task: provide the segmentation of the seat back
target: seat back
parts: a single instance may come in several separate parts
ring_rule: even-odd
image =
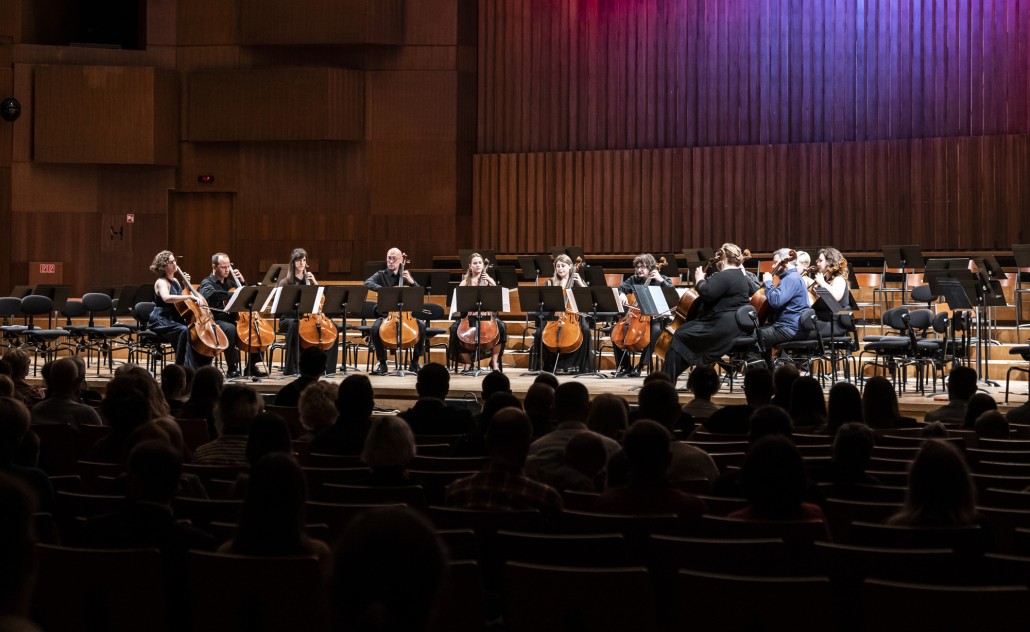
[[[775,629],[790,630],[829,630],[834,628],[831,611],[831,587],[828,579],[819,577],[753,577],[685,571],[679,571],[676,584],[677,622],[673,629],[722,630],[739,630],[767,629],[775,616]]]
[[[868,579],[864,583],[863,596],[866,630],[904,630],[908,629],[947,630],[1023,630],[1030,629],[1030,593],[1025,586],[986,587],[925,585]]]
[[[145,327],[149,321],[150,314],[152,313],[155,306],[153,302],[146,301],[136,303],[132,310],[132,316],[141,327]]]

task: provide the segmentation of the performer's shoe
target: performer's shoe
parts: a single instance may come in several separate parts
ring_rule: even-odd
[[[380,362],[372,373],[375,375],[386,375],[389,371],[386,362]]]
[[[615,374],[615,378],[630,376],[631,372],[632,374],[632,369],[627,369],[623,367],[618,370]]]
[[[227,372],[227,378],[230,379],[238,378],[242,377],[242,376],[241,372],[237,369],[232,369]]]
[[[421,368],[419,363],[412,361],[408,368],[409,371],[414,373],[418,373],[420,369]]]
[[[626,377],[635,378],[639,378],[641,374],[641,373],[639,368],[633,368],[633,369],[626,372]]]
[[[245,370],[244,374],[247,376],[260,378],[267,377],[268,373],[258,366],[254,365],[249,365]]]

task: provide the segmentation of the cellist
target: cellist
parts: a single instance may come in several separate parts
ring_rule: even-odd
[[[710,364],[728,352],[739,333],[736,318],[737,309],[747,304],[751,294],[749,280],[742,270],[745,257],[739,246],[726,242],[716,253],[718,270],[710,275],[705,274],[704,267],[699,266],[694,270],[695,289],[701,302],[700,312],[697,317],[684,323],[676,330],[665,358],[664,371],[675,381],[689,366]]]
[[[461,281],[460,286],[497,286],[496,281],[487,274],[485,259],[478,253],[474,253],[470,256],[468,268]],[[464,372],[471,371],[474,352],[470,352],[459,344],[457,333],[461,320],[468,317],[468,313],[460,313],[450,328],[450,352],[461,360]],[[498,333],[498,338],[495,345],[490,349],[490,370],[495,371],[501,371],[501,357],[507,341],[506,324],[493,313],[485,313],[484,315],[490,317],[496,325]]]
[[[407,286],[418,286],[408,270],[404,269],[401,275],[401,266],[403,262],[403,252],[395,247],[388,250],[386,257],[386,268],[378,271],[364,281],[364,286],[373,291],[377,291],[384,287],[395,287],[403,284]],[[379,333],[384,319],[383,315],[379,315],[371,330],[370,339],[376,355],[377,364],[374,374],[385,375],[388,371],[386,350]],[[409,370],[417,373],[420,367],[418,362],[426,341],[426,324],[422,318],[415,318],[419,331],[419,337],[413,348]]]
[[[212,308],[223,309],[230,293],[236,287],[236,283],[229,278],[233,275],[242,285],[246,282],[238,269],[232,267],[228,254],[219,252],[212,256],[212,273],[201,282],[198,291],[205,297]],[[241,377],[239,369],[240,355],[237,346],[237,331],[235,314],[229,314],[222,311],[213,311],[213,316],[218,327],[223,330],[231,345],[224,353],[226,360],[228,378]],[[250,353],[245,373],[246,375],[256,377],[266,377],[267,373],[261,368],[262,354],[258,352]]]
[[[655,258],[650,254],[641,254],[634,258],[633,263],[635,273],[624,280],[618,287],[620,301],[625,308],[629,306],[629,297],[635,294],[635,287],[640,286],[654,285],[664,287],[673,287],[672,279],[660,273]],[[627,353],[624,349],[616,349],[615,353],[618,370],[615,376],[639,377],[642,369],[650,363],[655,344],[661,332],[663,325],[662,318],[654,317],[650,323],[650,341],[647,347],[640,351],[640,357],[635,367],[631,368],[623,365],[625,361]]]
[[[280,318],[279,331],[285,333],[285,342],[284,375],[291,376],[299,374],[300,341],[299,322],[296,318]],[[296,248],[291,253],[288,272],[278,281],[277,286],[281,287],[291,285],[318,285],[318,282],[307,266],[307,252],[301,248]],[[327,360],[328,373],[335,373],[338,359],[339,339],[337,338],[331,347],[325,351]]]
[[[158,276],[154,284],[154,308],[149,317],[149,329],[173,345],[176,352],[175,364],[195,368],[209,364],[212,359],[195,352],[191,346],[189,329],[185,321],[176,308],[174,304],[186,301],[195,301],[194,296],[187,292],[174,276],[178,269],[175,255],[170,250],[163,250],[156,255],[149,269]],[[182,272],[184,278],[189,282],[189,276]]]
[[[587,366],[590,358],[590,329],[585,315],[579,318],[579,326],[581,330],[583,342],[576,350],[566,354],[560,354],[557,363],[557,369],[577,373],[587,370]],[[573,287],[586,287],[587,285],[576,270],[570,257],[564,253],[556,257],[554,261],[554,276],[545,283],[546,286],[558,286],[569,290]],[[534,346],[541,351],[538,360],[544,370],[549,370],[555,366],[555,354],[545,347],[542,343],[542,336],[545,326],[554,314],[549,315],[543,314],[538,321],[536,330],[534,334]]]

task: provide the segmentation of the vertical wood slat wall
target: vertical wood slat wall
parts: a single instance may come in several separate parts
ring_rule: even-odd
[[[1028,174],[1030,115],[1030,3],[1025,0],[712,0],[704,3],[651,0],[481,0],[479,16],[479,109],[477,154],[474,159],[474,241],[505,251],[538,251],[559,243],[575,243],[597,252],[635,252],[733,240],[757,250],[792,243],[827,243],[846,249],[874,249],[892,241],[916,241],[926,248],[1003,248],[1030,237]]]

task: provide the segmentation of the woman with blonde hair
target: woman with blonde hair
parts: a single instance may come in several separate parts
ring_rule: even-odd
[[[497,286],[496,282],[487,272],[488,262],[480,253],[472,253],[469,259],[468,268],[461,281],[460,286]],[[507,341],[507,333],[505,323],[492,312],[483,312],[481,316],[475,314],[472,318],[481,318],[484,322],[488,320],[497,327],[497,340],[489,351],[490,357],[490,368],[494,371],[501,371],[501,357]],[[475,351],[470,351],[459,344],[457,333],[462,320],[470,316],[464,312],[456,315],[456,320],[450,328],[449,348],[452,355],[460,359],[463,364],[463,371],[467,372],[473,369],[472,362]],[[485,353],[485,349],[481,349],[480,354]]]
[[[590,328],[585,315],[580,315],[577,323],[571,322],[563,326],[580,327],[583,342],[572,352],[557,355],[542,344],[542,336],[544,328],[558,314],[544,314],[537,320],[537,328],[534,334],[534,348],[539,349],[538,368],[548,371],[582,372],[586,371],[590,358],[590,349],[591,343]],[[567,291],[574,287],[587,287],[586,283],[580,276],[569,255],[561,254],[554,259],[554,275],[544,285],[561,287]]]

